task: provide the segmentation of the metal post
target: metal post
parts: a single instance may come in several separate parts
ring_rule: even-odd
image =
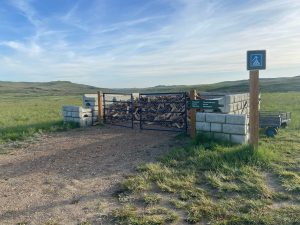
[[[192,109],[194,108],[190,109],[190,135],[193,139],[196,135],[196,109]],[[196,94],[197,96],[196,90],[191,90],[190,93],[190,100],[196,100]]]

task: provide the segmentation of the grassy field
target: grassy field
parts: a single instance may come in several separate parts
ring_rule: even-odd
[[[121,190],[115,194],[121,206],[112,212],[112,217],[118,224],[147,225],[196,223],[211,224],[263,224],[267,225],[288,224],[300,224],[300,98],[300,92],[291,92],[287,93],[263,93],[262,98],[262,110],[269,110],[292,111],[293,121],[287,129],[280,131],[276,138],[269,139],[262,135],[260,142],[260,147],[257,152],[253,152],[250,147],[217,142],[201,135],[195,141],[183,136],[178,136],[174,144],[174,148],[157,162],[139,166],[136,173],[123,182]],[[40,96],[30,95],[26,97],[18,95],[0,95],[0,142],[4,142],[23,139],[43,132],[63,130],[68,128],[62,123],[61,106],[67,104],[81,105],[81,96]]]
[[[288,129],[280,130],[279,135],[274,138],[261,137],[259,150],[254,153],[249,146],[233,145],[217,142],[201,135],[195,141],[182,136],[178,137],[174,148],[157,162],[142,165],[137,168],[137,173],[131,176],[122,183],[120,191],[115,194],[121,206],[112,212],[112,216],[116,223],[137,225],[172,224],[209,224],[238,225],[242,224],[277,225],[300,224],[300,125],[299,121],[300,115],[300,93],[263,94],[262,110],[288,110],[293,112],[293,122]]]
[[[63,124],[63,119],[61,109],[62,105],[79,105],[82,103],[81,96],[44,96],[40,97],[36,96],[28,96],[0,95],[0,143],[3,142],[19,140],[23,140],[36,134],[44,132],[63,130],[68,129],[70,125]]]

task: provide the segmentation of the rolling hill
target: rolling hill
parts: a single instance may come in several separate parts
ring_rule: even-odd
[[[85,93],[95,93],[99,90],[105,92],[118,92],[123,93],[142,92],[146,93],[163,92],[172,92],[187,91],[191,89],[195,89],[200,91],[219,92],[248,92],[248,80],[240,80],[238,81],[229,81],[212,84],[194,85],[178,85],[166,86],[162,85],[148,88],[134,88],[114,89],[100,88],[92,86],[73,83],[68,81],[39,82],[14,82],[0,81],[0,94],[10,94],[28,96],[39,95],[43,95],[47,96],[52,95],[77,95]],[[300,75],[295,77],[267,78],[260,79],[260,87],[262,92],[279,92],[300,91]]]

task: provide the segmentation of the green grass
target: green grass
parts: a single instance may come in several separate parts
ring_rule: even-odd
[[[72,124],[64,124],[61,109],[63,105],[81,105],[81,96],[57,96],[27,97],[21,97],[9,95],[0,95],[0,143],[9,141],[22,140],[35,135],[39,133],[63,130],[74,127]]]
[[[281,129],[275,138],[268,138],[262,135],[260,141],[260,148],[256,151],[246,145],[233,145],[216,141],[204,136],[199,136],[194,140],[180,136],[180,141],[188,143],[183,147],[175,147],[156,162],[140,165],[137,169],[137,173],[123,182],[123,192],[131,204],[120,202],[121,206],[112,213],[113,219],[120,224],[178,224],[193,223],[234,225],[239,224],[260,224],[264,225],[291,224],[300,224],[300,129],[300,105],[300,93],[275,93],[262,95],[262,109],[269,110],[291,111],[293,115],[293,121],[287,129]],[[162,207],[178,216],[176,220],[157,219],[156,215],[147,214],[147,210],[151,209],[153,196],[159,196],[160,200],[155,202],[155,207]],[[152,222],[144,223],[146,214],[146,220]]]

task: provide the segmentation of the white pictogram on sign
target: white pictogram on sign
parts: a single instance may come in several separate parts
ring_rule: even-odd
[[[252,65],[255,66],[261,66],[261,61],[260,63],[259,58],[257,55],[253,57],[252,60]]]

